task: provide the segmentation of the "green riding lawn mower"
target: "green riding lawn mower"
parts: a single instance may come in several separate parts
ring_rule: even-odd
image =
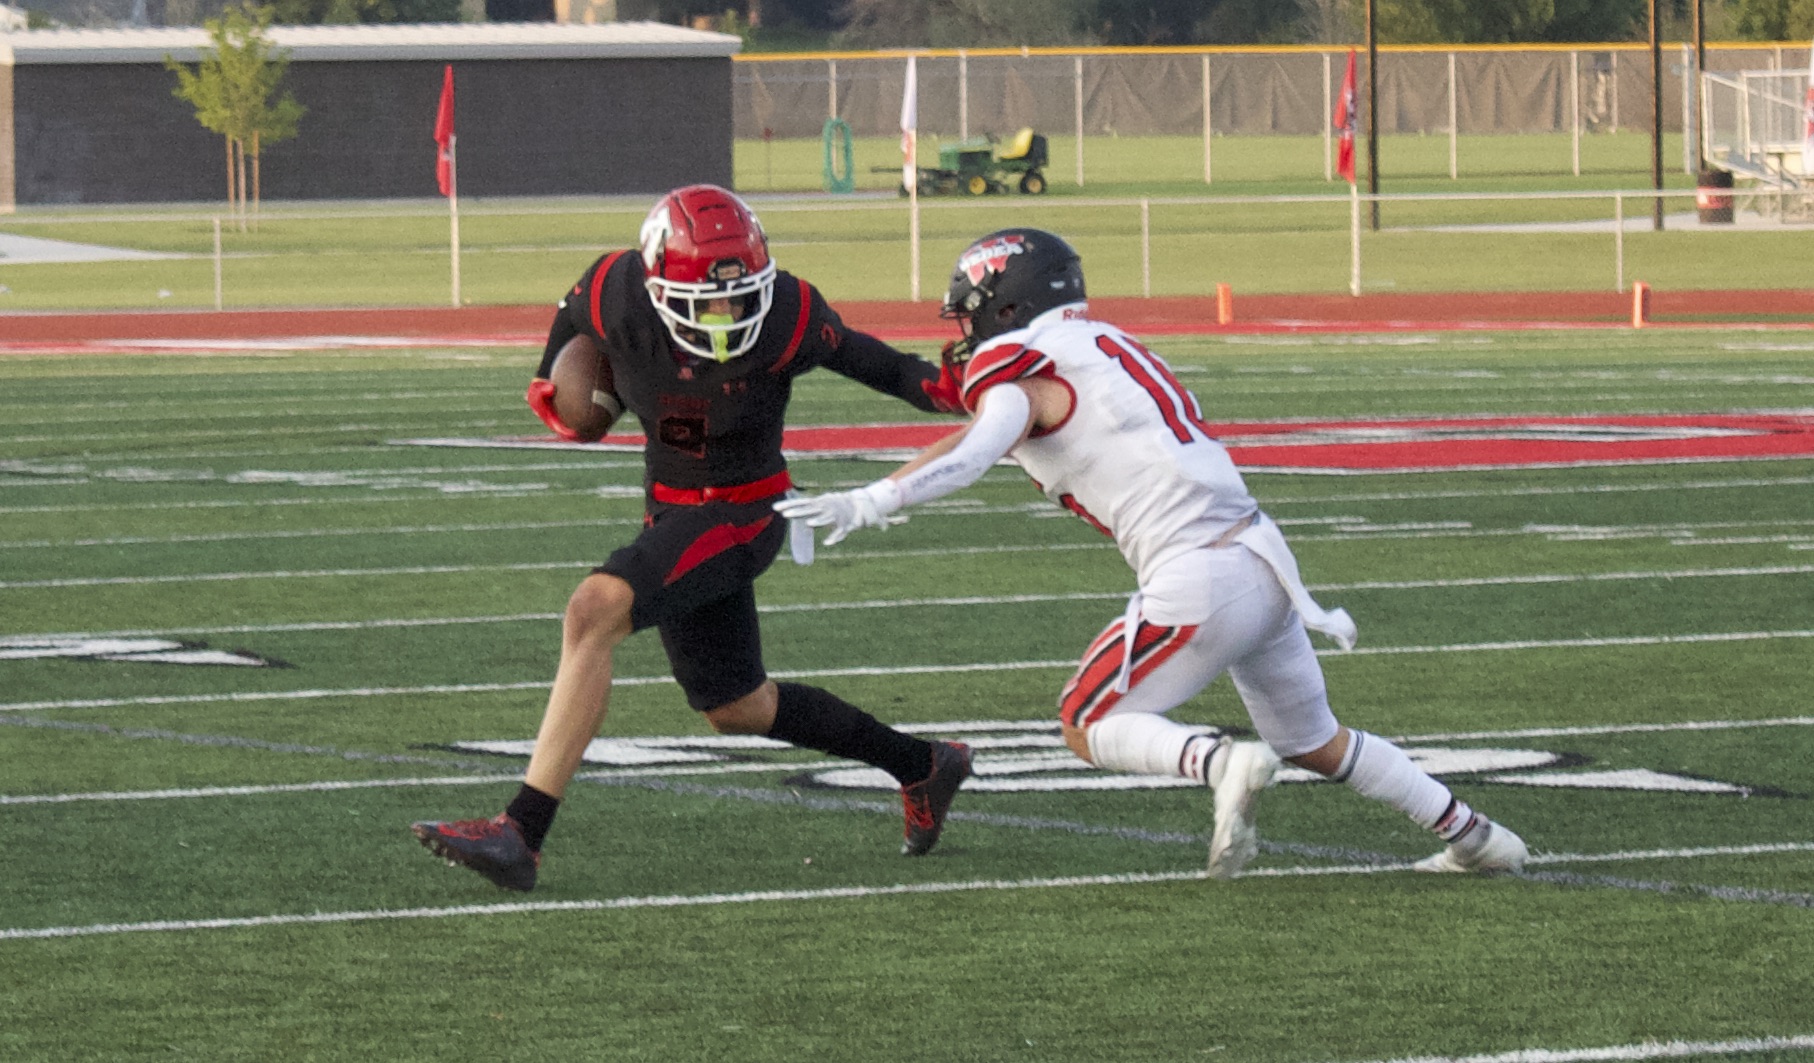
[[[1049,161],[1047,139],[1030,128],[1023,128],[1003,144],[993,137],[975,137],[939,146],[939,166],[917,168],[918,190],[919,195],[964,194],[975,196],[1005,193],[1013,183],[1022,194],[1037,195],[1046,191],[1046,181],[1043,172]]]

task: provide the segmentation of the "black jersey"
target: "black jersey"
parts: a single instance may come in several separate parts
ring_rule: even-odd
[[[932,413],[936,408],[921,384],[937,380],[938,370],[931,362],[897,351],[868,334],[850,331],[812,285],[781,270],[776,273],[773,302],[753,349],[724,363],[693,356],[674,344],[645,287],[644,263],[634,250],[608,253],[593,264],[560,302],[537,376],[546,378],[561,347],[576,334],[590,335],[609,359],[618,397],[637,415],[649,440],[644,452],[648,480],[675,488],[699,488],[749,483],[777,474],[786,468],[781,449],[783,420],[794,377],[819,365]]]

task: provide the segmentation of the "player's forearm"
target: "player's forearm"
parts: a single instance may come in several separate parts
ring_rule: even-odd
[[[963,431],[939,441],[885,479],[872,486],[879,497],[886,498],[891,484],[899,499],[888,511],[942,497],[974,483],[1025,438],[1032,422],[1032,406],[1024,389],[1011,385],[991,389],[972,423]]]
[[[880,340],[865,333],[852,331],[846,334],[840,347],[823,363],[825,367],[875,390],[899,399],[925,412],[940,412],[923,385],[938,380],[938,368],[924,359],[897,350]]]

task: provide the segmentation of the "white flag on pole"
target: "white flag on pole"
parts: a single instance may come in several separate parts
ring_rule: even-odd
[[[1802,171],[1804,175],[1814,175],[1814,47],[1811,46],[1809,80],[1804,105],[1804,138],[1802,148]]]
[[[910,191],[916,188],[917,180],[917,56],[908,56],[901,114],[901,124],[903,159],[903,188]]]

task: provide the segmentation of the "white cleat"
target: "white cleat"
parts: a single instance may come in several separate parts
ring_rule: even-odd
[[[1412,865],[1415,871],[1435,873],[1472,873],[1519,872],[1529,856],[1525,842],[1512,830],[1483,818],[1484,836],[1477,840],[1470,837],[1449,845],[1443,850]]]
[[[1258,793],[1271,784],[1281,760],[1268,746],[1259,742],[1239,742],[1231,745],[1221,767],[1220,777],[1213,783],[1215,824],[1209,847],[1207,872],[1210,878],[1227,879],[1237,876],[1258,853],[1258,837],[1254,819],[1254,808]]]

